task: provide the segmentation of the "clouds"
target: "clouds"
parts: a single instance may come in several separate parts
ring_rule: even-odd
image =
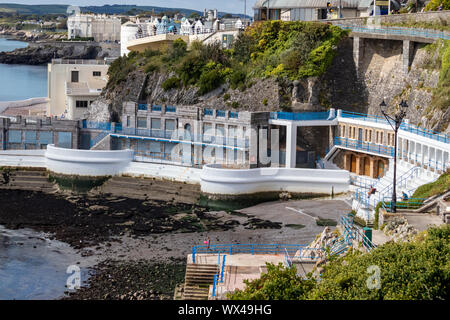
[[[92,5],[117,4],[122,5],[126,4],[131,5],[146,5],[166,7],[182,8],[195,9],[201,11],[206,8],[209,9],[219,9],[217,10],[233,13],[244,13],[244,0],[228,0],[224,1],[220,0],[194,0],[190,1],[182,0],[64,0],[60,1],[56,0],[13,0],[11,1],[7,0],[1,2],[6,2],[26,4],[67,4],[83,6]],[[251,8],[256,0],[247,0],[247,14],[251,14]]]

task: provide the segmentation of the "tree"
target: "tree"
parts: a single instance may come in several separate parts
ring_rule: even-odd
[[[304,280],[295,275],[295,271],[280,266],[268,265],[268,274],[263,274],[260,279],[245,282],[247,288],[229,295],[229,299],[303,299],[326,300],[418,300],[447,299],[450,295],[450,225],[431,228],[420,234],[412,242],[389,242],[373,250],[369,253],[363,253],[357,250],[330,262],[325,266],[320,281],[316,281],[311,278]]]

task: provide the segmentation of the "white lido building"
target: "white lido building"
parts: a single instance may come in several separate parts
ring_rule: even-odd
[[[48,96],[50,101],[47,112],[47,116],[63,119],[74,120],[81,119],[91,103],[100,95],[108,80],[107,74],[109,67],[109,62],[105,60],[80,60],[58,59],[53,59],[52,63],[48,64]]]
[[[115,16],[99,15],[77,14],[78,15],[69,16],[67,21],[68,33],[68,39],[91,37],[97,42],[109,41],[113,42],[120,41],[121,19]]]

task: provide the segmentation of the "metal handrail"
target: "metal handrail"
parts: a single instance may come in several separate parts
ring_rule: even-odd
[[[257,254],[282,254],[286,248],[286,251],[290,254],[295,255],[299,251],[306,250],[310,250],[313,252],[318,252],[318,254],[312,256],[304,257],[302,258],[308,258],[313,260],[319,258],[322,249],[314,248],[310,248],[306,245],[286,244],[223,244],[219,245],[202,245],[194,246],[192,250],[192,257],[193,263],[195,263],[197,254],[210,254],[214,255],[219,253],[232,255],[233,254],[245,253],[254,255]]]

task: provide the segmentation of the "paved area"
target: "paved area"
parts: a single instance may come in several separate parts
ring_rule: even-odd
[[[403,216],[407,219],[408,223],[418,230],[419,232],[424,231],[430,227],[433,226],[438,226],[442,224],[443,224],[442,218],[436,215],[419,213],[405,213]]]
[[[229,266],[242,267],[264,267],[266,262],[276,264],[280,263],[284,263],[284,254],[275,255],[273,254],[257,254],[253,255],[249,254],[233,254],[231,255],[226,255],[226,261],[225,265]],[[200,264],[218,264],[218,254],[213,255],[211,254],[197,254],[196,257],[196,261]],[[190,254],[187,259],[188,263],[192,262],[192,255]],[[220,263],[222,263],[223,253],[220,257]]]

